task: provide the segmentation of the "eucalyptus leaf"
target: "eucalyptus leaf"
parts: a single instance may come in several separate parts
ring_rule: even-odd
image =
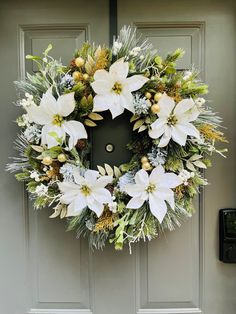
[[[96,121],[103,120],[103,118],[100,114],[93,112],[91,113],[87,116],[91,119]]]
[[[55,218],[59,216],[60,216],[61,210],[59,209],[55,209],[54,213],[48,217],[51,218]]]
[[[114,172],[111,166],[105,163],[104,166],[108,175],[113,177],[114,173]]]
[[[194,165],[200,168],[206,169],[207,168],[205,164],[202,162],[198,160],[192,163],[194,164]]]
[[[143,125],[144,121],[145,120],[141,119],[137,121],[136,121],[133,127],[133,131],[134,131],[139,128]]]
[[[95,127],[98,125],[96,123],[89,119],[85,119],[84,124],[87,126],[91,127]]]
[[[121,175],[122,174],[120,170],[117,166],[114,166],[114,173],[116,178],[119,178]]]
[[[37,152],[42,153],[44,150],[45,149],[41,146],[35,145],[31,145],[32,149],[36,151]]]
[[[138,130],[138,133],[145,131],[147,128],[147,126],[146,125],[142,125]]]
[[[186,166],[189,170],[194,171],[196,170],[193,164],[189,161],[187,161],[186,164]]]
[[[100,174],[104,176],[106,175],[106,170],[101,166],[97,165],[97,168]]]

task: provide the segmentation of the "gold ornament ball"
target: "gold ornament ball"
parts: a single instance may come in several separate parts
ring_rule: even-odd
[[[153,104],[151,107],[151,109],[152,113],[157,114],[160,110],[160,106],[157,104]]]
[[[47,172],[46,170],[46,175],[50,178],[52,178],[54,174],[54,171],[52,170],[48,170]]]
[[[148,162],[144,162],[142,165],[142,169],[147,170],[145,171],[150,170],[152,169],[150,168],[152,168],[150,163]]]
[[[84,80],[88,80],[89,78],[89,76],[86,72],[84,75],[83,73],[83,78]]]
[[[146,92],[145,95],[146,98],[149,99],[152,97],[152,96],[150,92]]]
[[[50,156],[47,156],[43,158],[42,162],[44,165],[48,165],[52,164],[53,160]]]
[[[59,162],[63,163],[64,162],[67,160],[66,155],[62,153],[60,154],[59,154],[57,158]]]
[[[82,57],[78,57],[75,59],[75,63],[77,67],[82,67],[83,66],[85,62],[83,58]]]
[[[159,101],[162,96],[162,93],[158,92],[160,93],[157,93],[154,95],[154,99],[157,103]]]
[[[77,81],[81,80],[82,76],[82,74],[78,71],[74,71],[76,72],[73,72],[72,76],[75,81]]]
[[[144,155],[141,159],[141,163],[143,163],[148,162],[148,158],[145,156]]]

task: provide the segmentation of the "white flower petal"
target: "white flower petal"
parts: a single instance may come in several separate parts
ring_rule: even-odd
[[[44,133],[45,131],[43,130],[46,130],[46,134],[44,135],[43,133],[42,138],[44,139],[45,137],[45,144],[47,144],[48,148],[55,147],[53,146],[57,146],[60,144],[57,139],[59,139],[62,141],[64,141],[65,136],[65,132],[64,131],[61,127],[54,125],[47,125],[43,127],[42,132]]]
[[[109,74],[111,74],[113,78],[117,79],[117,80],[126,78],[128,74],[129,66],[128,62],[124,62],[124,61],[122,58],[111,65],[109,70]]]
[[[131,93],[132,92],[127,92],[123,93],[119,94],[121,95],[117,95],[119,99],[121,107],[123,107],[132,112],[133,114],[135,111],[133,101],[133,97]]]
[[[76,184],[69,182],[61,182],[57,184],[60,190],[63,194],[61,198],[62,202],[66,204],[68,204],[77,196],[79,189],[78,191],[78,186]]]
[[[59,98],[57,100],[57,114],[58,114],[63,117],[65,117],[72,113],[75,108],[75,105],[74,92],[66,94],[59,96]]]
[[[44,111],[49,116],[53,117],[53,115],[58,114],[58,109],[57,102],[55,98],[52,94],[52,87],[50,87],[45,94],[43,94],[40,104],[40,110]]]
[[[58,186],[61,192],[65,193],[76,187],[77,187],[76,184],[69,182],[60,182],[59,181]]]
[[[127,208],[132,209],[137,209],[141,207],[143,204],[144,202],[145,201],[138,197],[133,197],[128,203],[126,206]]]
[[[124,111],[124,107],[120,104],[123,103],[124,103],[120,96],[115,94],[113,94],[111,100],[109,109],[112,115],[112,119],[113,119],[118,116],[122,114]]]
[[[160,137],[165,131],[165,129],[166,119],[160,118],[155,121],[155,122],[151,124],[151,129],[149,131],[149,135],[150,137],[155,139]]]
[[[158,187],[158,189],[157,190],[153,192],[154,196],[158,198],[159,199],[166,200],[170,199],[171,201],[172,197],[174,201],[174,193],[170,188]]]
[[[49,149],[51,148],[59,145],[58,141],[53,137],[47,134],[46,137],[46,143]]]
[[[186,123],[182,123],[178,124],[178,129],[182,131],[183,132],[184,132],[188,135],[193,136],[199,139],[200,138],[200,134],[196,127],[192,124],[187,122]]]
[[[149,181],[152,183],[158,182],[159,177],[165,173],[165,172],[164,168],[160,165],[156,167],[152,170],[152,171],[150,175]]]
[[[112,176],[101,176],[101,177],[97,179],[97,181],[94,185],[94,187],[103,187],[103,188],[112,182],[113,179]]]
[[[165,125],[165,131],[162,137],[161,138],[160,143],[159,141],[158,147],[163,147],[167,146],[171,138],[171,127],[167,125]]]
[[[155,197],[151,194],[149,196],[149,202],[150,210],[155,217],[157,218],[161,224],[167,212],[167,206],[165,202],[165,201],[162,200]]]
[[[163,94],[163,95],[158,102],[158,104],[160,107],[160,111],[158,112],[158,116],[162,118],[167,118],[171,113],[175,106],[175,103],[173,99],[165,94]]]
[[[145,188],[144,189],[143,185],[133,184],[128,184],[124,187],[124,191],[129,195],[133,197],[140,196],[141,196]]]
[[[145,201],[148,200],[149,195],[147,191],[145,190],[144,189],[140,196],[141,199]]]
[[[128,78],[127,79],[125,84],[128,89],[132,92],[137,90],[141,88],[149,79],[142,75],[134,75]]]
[[[108,80],[95,80],[91,85],[94,91],[99,95],[101,95],[106,94],[111,92],[113,86],[113,82],[112,82]]]
[[[143,169],[139,170],[135,175],[135,180],[136,184],[141,185],[145,186],[144,187],[145,190],[146,186],[148,186],[149,182],[149,177],[147,172]]]
[[[193,98],[188,98],[190,99],[184,99],[179,102],[176,106],[174,110],[174,113],[177,117],[182,115],[184,115],[182,114],[186,112],[195,106],[195,104],[193,100],[191,99]]]
[[[87,205],[84,197],[80,195],[78,195],[77,198],[75,198],[73,202],[68,206],[67,211],[67,217],[71,216],[75,216],[79,215],[82,211]]]
[[[174,210],[175,206],[174,196],[174,192],[173,195],[167,198],[166,199],[166,200],[172,209]]]
[[[67,217],[70,217],[77,216],[77,213],[75,209],[75,203],[76,202],[72,201],[67,208]]]
[[[78,195],[78,190],[73,190],[68,192],[67,192],[60,197],[60,202],[64,204],[69,204],[73,202]]]
[[[62,125],[63,130],[69,135],[69,149],[71,150],[76,144],[79,139],[85,139],[88,137],[87,134],[86,130],[84,126],[81,122],[73,120],[69,121],[64,121]]]
[[[187,122],[191,122],[196,120],[200,113],[199,108],[198,110],[197,106],[194,106],[194,107],[185,113],[181,118],[182,121],[183,119]]]
[[[172,136],[171,134],[173,141],[174,141],[180,145],[183,146],[186,144],[187,136],[187,134],[180,128],[178,124],[174,125],[176,126],[171,126],[172,130]]]
[[[34,105],[32,105],[26,109],[29,117],[29,121],[37,124],[42,125],[48,124],[52,122],[52,118],[53,118],[52,114],[49,115],[48,113],[43,110],[38,106]]]
[[[84,175],[86,182],[90,184],[89,185],[93,186],[96,182],[98,177],[99,177],[99,172],[95,170],[90,170],[90,169],[86,171]]]
[[[88,207],[93,211],[95,212],[98,217],[100,217],[104,209],[104,205],[101,203],[97,201],[92,202],[94,203],[88,203]]]
[[[165,188],[174,188],[179,185],[182,184],[182,179],[181,181],[180,177],[173,173],[165,173],[160,176],[159,175],[158,182],[158,186]]]
[[[94,74],[94,79],[95,81],[99,80],[110,81],[110,77],[109,72],[105,71],[107,70],[101,69],[99,70],[97,70]]]
[[[93,112],[99,112],[108,110],[110,107],[110,94],[105,94],[103,95],[97,95],[95,96],[93,102],[94,100],[93,107]]]
[[[112,202],[112,198],[111,194],[107,189],[103,188],[98,188],[94,190],[93,191],[93,196],[95,199],[97,201],[104,204],[106,203],[110,203]]]
[[[46,145],[47,143],[47,138],[46,137],[48,132],[48,128],[45,124],[45,126],[43,126],[41,133],[41,143],[42,145]]]
[[[82,176],[81,175],[79,169],[74,169],[73,172],[73,176],[75,181],[77,185],[82,185],[86,183],[85,180],[86,179]]]

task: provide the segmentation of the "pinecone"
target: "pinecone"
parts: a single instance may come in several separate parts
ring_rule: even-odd
[[[83,150],[86,146],[87,142],[86,144],[86,140],[82,139],[81,139],[77,141],[76,148],[79,150]]]
[[[107,190],[112,194],[114,190],[114,186],[112,184],[108,184],[106,187]]]
[[[72,71],[75,71],[77,68],[75,63],[75,59],[73,59],[70,61],[70,65],[69,66]]]

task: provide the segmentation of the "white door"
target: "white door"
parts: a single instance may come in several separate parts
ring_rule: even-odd
[[[208,172],[207,177],[211,183],[196,203],[197,211],[194,217],[177,230],[149,243],[137,245],[130,256],[127,248],[120,252],[114,252],[113,247],[108,247],[103,251],[89,252],[86,241],[75,240],[75,233],[65,233],[64,221],[49,220],[47,211],[34,212],[25,196],[23,188],[13,177],[3,171],[8,156],[13,155],[12,142],[17,129],[12,122],[17,116],[17,109],[11,104],[15,99],[15,92],[12,82],[24,74],[26,70],[32,70],[32,64],[25,65],[24,55],[30,53],[36,54],[43,50],[49,42],[53,43],[55,56],[61,55],[66,63],[74,49],[87,39],[108,44],[109,30],[109,9],[107,0],[85,1],[44,1],[35,2],[26,0],[18,1],[3,0],[0,5],[0,62],[1,66],[0,91],[1,114],[0,118],[1,158],[2,163],[0,184],[1,190],[0,249],[0,314],[137,314],[169,314],[173,313],[184,314],[202,313],[207,314],[234,314],[236,310],[236,265],[222,264],[218,258],[218,212],[220,208],[236,206],[235,192],[236,164],[234,160],[236,156],[235,131],[236,108],[235,79],[235,29],[236,7],[233,1],[190,1],[118,0],[118,24],[119,28],[124,24],[134,24],[143,35],[149,38],[162,54],[180,47],[186,49],[186,54],[179,66],[182,70],[194,64],[201,69],[201,75],[210,85],[209,99],[213,100],[213,106],[224,118],[224,124],[228,127],[226,134],[229,140],[229,156],[226,161],[217,157],[214,161],[214,168]]]

